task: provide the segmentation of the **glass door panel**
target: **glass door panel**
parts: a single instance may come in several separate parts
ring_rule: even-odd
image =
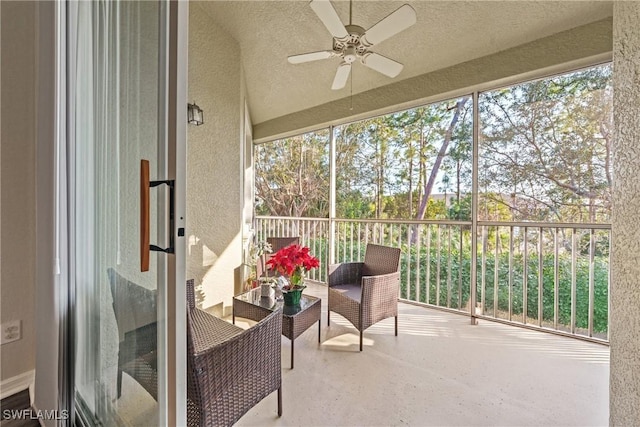
[[[140,171],[142,158],[148,160],[150,180],[160,180],[166,177],[166,139],[161,127],[167,120],[159,115],[166,114],[162,65],[166,63],[161,22],[167,12],[162,3],[153,1],[135,2],[94,1],[90,2],[69,2],[69,75],[76,83],[69,93],[70,127],[71,222],[72,226],[71,274],[75,291],[75,399],[77,416],[88,425],[158,425],[163,418],[166,371],[163,328],[166,310],[160,302],[167,285],[164,256],[151,254],[148,272],[141,271],[140,234]],[[164,247],[167,218],[167,197],[165,187],[150,189],[150,242]]]

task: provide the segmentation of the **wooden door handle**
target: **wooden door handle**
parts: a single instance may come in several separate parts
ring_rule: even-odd
[[[149,252],[150,240],[150,191],[149,168],[149,160],[141,160],[140,177],[140,250],[141,272],[145,272],[149,270],[149,260],[150,256]]]
[[[174,188],[175,180],[150,181],[149,176],[149,160],[141,160],[140,179],[140,249],[141,271],[145,272],[149,270],[149,251],[155,251],[169,253],[174,253],[174,219],[173,215],[174,205]],[[150,188],[158,186],[163,184],[168,186],[170,191],[169,200],[169,236],[170,244],[168,248],[163,248],[150,244]]]

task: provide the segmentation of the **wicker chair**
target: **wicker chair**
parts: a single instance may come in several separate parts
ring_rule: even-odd
[[[268,237],[267,242],[271,245],[272,249],[272,254],[283,248],[295,244],[299,244],[299,237]]]
[[[282,415],[281,372],[281,348],[282,310],[278,309],[249,329],[245,330],[213,316],[195,307],[194,282],[189,279],[187,286],[188,313],[187,356],[187,418],[189,426],[205,426],[232,425],[250,409],[273,391],[278,391],[278,416]]]
[[[400,278],[400,249],[372,244],[368,244],[366,249],[364,262],[357,262],[329,265],[328,294],[328,325],[331,311],[341,314],[360,331],[360,352],[363,348],[363,331],[381,320],[391,317],[395,317],[395,335],[398,335],[398,301]]]
[[[274,253],[283,248],[294,244],[299,245],[299,237],[268,237],[267,241],[271,246],[272,252],[263,256],[262,260],[258,263],[257,268],[257,277],[270,276],[269,270],[266,269],[266,262],[272,257]],[[271,273],[272,276],[276,273]]]
[[[107,271],[110,282],[110,287],[113,300],[113,307],[119,335],[117,378],[117,398],[121,397],[122,381],[122,373],[125,372],[140,384],[153,398],[157,400],[157,292],[143,287],[122,277],[114,269],[110,268]]]

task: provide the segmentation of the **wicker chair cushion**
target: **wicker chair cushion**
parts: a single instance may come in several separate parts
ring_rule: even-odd
[[[193,351],[195,356],[208,350],[211,347],[224,342],[233,337],[242,333],[243,329],[237,326],[227,322],[199,309],[192,309],[189,315],[193,321],[190,324],[193,343]]]
[[[331,291],[338,292],[359,303],[361,300],[361,286],[358,284],[344,284],[342,285],[336,285],[331,287]]]

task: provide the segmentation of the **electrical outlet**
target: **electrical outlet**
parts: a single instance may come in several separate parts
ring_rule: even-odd
[[[16,320],[14,321],[6,322],[1,325],[2,335],[1,333],[0,340],[1,340],[0,345],[12,342],[21,339],[21,320]]]

